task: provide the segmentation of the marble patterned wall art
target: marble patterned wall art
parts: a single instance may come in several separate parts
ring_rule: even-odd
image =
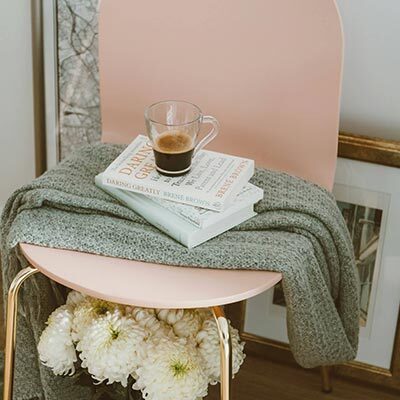
[[[101,132],[98,62],[98,16],[99,0],[57,0],[58,38],[59,112],[60,132],[60,159],[64,158],[72,151],[83,144],[96,142],[100,140]]]

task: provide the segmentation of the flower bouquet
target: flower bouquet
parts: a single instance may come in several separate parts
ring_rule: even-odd
[[[188,310],[148,309],[126,306],[101,300],[72,291],[68,296],[66,304],[58,308],[50,315],[38,345],[38,350],[41,361],[57,375],[86,374],[92,378],[85,380],[95,383],[105,391],[108,386],[114,392],[126,387],[124,398],[145,398],[149,400],[199,400],[207,395],[209,384],[216,384],[220,378],[220,364],[219,337],[216,323],[212,314],[208,309],[196,309]],[[237,373],[245,357],[243,350],[244,346],[236,329],[231,328],[233,355],[233,374]]]

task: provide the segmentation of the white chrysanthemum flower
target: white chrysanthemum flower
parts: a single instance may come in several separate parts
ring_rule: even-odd
[[[198,349],[205,365],[205,370],[207,371],[209,378],[211,384],[216,384],[220,379],[220,352],[219,348],[220,342],[216,321],[210,318],[204,321],[202,328],[196,336],[196,340],[198,344]],[[239,370],[245,358],[244,349],[244,343],[241,342],[238,330],[230,326],[230,331],[232,343],[232,352],[233,364],[232,369],[233,374],[236,374]]]
[[[72,337],[75,342],[77,342],[82,339],[86,331],[97,318],[105,316],[108,313],[115,314],[117,313],[122,315],[122,309],[120,305],[102,300],[86,296],[85,301],[80,302],[76,305],[74,309],[74,313],[72,325]]]
[[[152,333],[156,333],[161,327],[161,321],[157,317],[154,309],[148,309],[137,307],[131,308],[133,307],[126,307],[126,315],[131,315],[140,326],[145,329]]]
[[[38,350],[40,359],[43,364],[51,368],[55,375],[60,375],[73,374],[75,370],[74,364],[77,360],[76,352],[71,335],[72,319],[72,313],[71,308],[65,305],[56,309],[50,316],[47,322],[48,325],[42,333],[38,345]]]
[[[153,336],[168,337],[174,338],[174,333],[172,327],[165,322],[157,318],[156,312],[154,309],[150,309],[137,307],[133,308],[128,306],[126,309],[126,315],[133,317],[138,324]]]
[[[171,325],[173,325],[177,322],[182,318],[184,314],[184,310],[182,309],[157,309],[156,311],[158,319],[167,323]]]
[[[193,343],[189,342],[184,339],[171,340],[166,338],[154,338],[148,340],[146,344],[148,356],[145,361],[136,371],[136,381],[133,387],[136,390],[141,390],[144,398],[147,400],[195,400],[207,396],[208,382],[207,377],[203,370],[200,358]]]
[[[182,318],[173,324],[173,329],[175,334],[179,337],[184,337],[186,338],[191,337],[195,337],[198,332],[202,326],[204,319],[204,315],[201,311],[196,309],[190,310],[185,310]]]
[[[87,299],[88,296],[87,296],[84,294],[73,290],[68,293],[66,304],[67,305],[74,308],[75,307],[79,304],[80,304]]]
[[[126,388],[129,375],[133,373],[138,365],[138,358],[137,353],[139,346],[141,346],[146,336],[146,332],[133,319],[122,316],[117,312],[113,314],[108,313],[104,316],[96,319],[86,330],[84,335],[77,346],[77,350],[81,352],[80,357],[82,361],[82,366],[87,369],[94,379],[100,382],[107,381],[108,385],[118,381]]]

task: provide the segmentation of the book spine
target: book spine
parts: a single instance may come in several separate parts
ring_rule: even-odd
[[[191,215],[182,210],[180,206],[186,207],[190,207],[194,208],[193,206],[183,205],[175,202],[167,201],[154,197],[146,196],[148,200],[165,209],[169,211],[176,216],[184,220],[192,225],[197,228],[202,228],[201,220],[199,219],[197,215]],[[173,207],[165,203],[174,203]],[[215,211],[209,211],[214,212]]]
[[[226,205],[218,201],[213,202],[206,198],[206,196],[197,195],[195,196],[182,193],[181,188],[176,191],[162,189],[148,185],[149,184],[143,185],[133,183],[127,179],[117,177],[113,174],[107,174],[107,170],[103,175],[103,179],[102,183],[106,186],[114,187],[119,189],[126,190],[150,196],[158,197],[166,200],[175,201],[193,206],[196,206],[217,211],[223,211]]]
[[[126,206],[134,211],[150,223],[171,237],[185,246],[188,247],[192,229],[187,229],[184,223],[177,221],[177,219],[172,217],[169,212],[147,199],[136,197],[134,199],[121,190],[111,188],[107,188],[96,176],[96,184],[117,200],[121,202]]]
[[[239,193],[248,182],[253,175],[254,175],[255,169],[255,164],[253,160],[250,168],[248,168],[247,173],[243,175],[239,181],[235,184],[236,189],[232,191],[232,192],[226,202],[225,208],[230,207]]]
[[[256,215],[253,209],[252,205],[244,208],[231,215],[230,217],[219,223],[202,230],[199,230],[197,234],[191,236],[189,239],[188,247],[191,248],[195,247],[229,230],[250,218]]]

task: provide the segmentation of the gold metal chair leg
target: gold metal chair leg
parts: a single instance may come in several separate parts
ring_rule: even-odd
[[[231,400],[231,392],[232,370],[232,346],[229,325],[228,320],[227,320],[222,306],[217,306],[212,308],[213,313],[217,324],[220,341],[221,372],[221,381],[220,386],[221,400]]]
[[[328,366],[322,366],[321,369],[322,390],[325,393],[330,393],[332,390],[332,383],[331,379],[332,367]]]
[[[5,353],[4,376],[3,400],[12,400],[14,371],[14,365],[16,341],[16,327],[18,303],[18,292],[23,282],[38,271],[36,268],[28,267],[19,272],[11,283],[8,293],[6,317],[6,334]]]

